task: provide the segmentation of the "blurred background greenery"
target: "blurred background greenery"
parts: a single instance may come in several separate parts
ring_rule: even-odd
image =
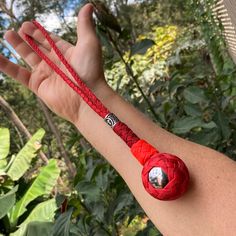
[[[143,1],[111,0],[91,1],[97,10],[94,16],[98,35],[102,43],[106,80],[120,94],[162,127],[184,138],[210,147],[224,153],[232,159],[236,160],[236,79],[236,67],[229,56],[222,33],[222,26],[212,15],[213,0],[149,0]],[[132,195],[123,180],[116,172],[90,145],[72,125],[51,113],[32,93],[7,76],[0,74],[0,187],[0,209],[7,203],[9,207],[0,213],[0,235],[80,235],[115,235],[120,236],[161,235],[149,220]],[[40,22],[49,30],[56,33],[66,40],[75,43],[76,39],[76,17],[80,8],[86,1],[72,0],[65,1],[61,0],[50,1],[40,0],[0,0],[0,51],[14,62],[25,65],[23,61],[3,38],[4,32],[10,29],[17,30],[24,21],[36,18]],[[15,161],[30,158],[31,161],[22,168],[17,178],[13,176]],[[35,133],[42,145],[35,146],[34,141],[24,147],[30,135]],[[46,167],[50,166],[55,173],[54,177],[46,174],[46,170],[41,168],[50,160]],[[39,195],[35,181],[38,179],[43,187]],[[33,198],[29,198],[29,190],[37,192]],[[39,205],[51,212],[37,211]],[[43,138],[42,130],[35,132],[41,127],[47,132]],[[14,210],[23,205],[24,211]],[[49,179],[48,183],[43,180],[42,176]],[[60,177],[56,184],[55,179],[60,173]],[[55,159],[59,166],[52,164]],[[41,152],[34,158],[40,148]]]

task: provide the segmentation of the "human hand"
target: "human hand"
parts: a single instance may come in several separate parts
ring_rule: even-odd
[[[32,37],[38,44],[41,50],[72,79],[70,74],[66,70],[64,66],[59,60],[42,34],[31,22],[24,22],[18,32],[13,31],[9,31],[5,34],[5,38],[22,58],[29,64],[32,70],[29,70],[13,63],[7,59],[0,55],[0,70],[17,80],[34,92],[39,97],[45,102],[50,109],[62,117],[74,123],[78,120],[79,110],[82,102],[81,97],[72,90],[29,46],[24,39],[24,35],[26,34]],[[90,4],[86,4],[81,10],[79,14],[77,28],[78,40],[75,46],[67,42],[56,36],[51,34],[51,36],[62,53],[81,78],[94,93],[103,93],[99,91],[106,87],[102,63],[101,48],[98,38],[97,38],[92,17],[93,6]]]

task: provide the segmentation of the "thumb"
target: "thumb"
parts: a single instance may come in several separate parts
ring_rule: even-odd
[[[95,25],[94,24],[92,16],[93,10],[93,5],[91,4],[86,4],[86,5],[82,7],[79,13],[78,17],[77,30],[77,35],[79,39],[80,37],[82,41],[85,38],[96,37]]]

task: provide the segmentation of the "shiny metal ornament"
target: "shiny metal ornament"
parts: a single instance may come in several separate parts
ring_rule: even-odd
[[[104,119],[104,120],[111,128],[115,128],[114,127],[119,121],[119,119],[112,113],[110,113],[106,115]]]
[[[166,174],[162,169],[163,168],[157,167],[153,167],[150,171],[148,175],[148,178],[150,183],[153,187],[157,189],[161,189],[165,187],[168,183],[169,182],[168,178]]]

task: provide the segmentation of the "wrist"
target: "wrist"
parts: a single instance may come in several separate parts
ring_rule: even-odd
[[[114,97],[116,93],[107,83],[104,78],[103,80],[96,85],[92,90],[92,91],[99,100],[106,106],[107,102],[108,101]]]

